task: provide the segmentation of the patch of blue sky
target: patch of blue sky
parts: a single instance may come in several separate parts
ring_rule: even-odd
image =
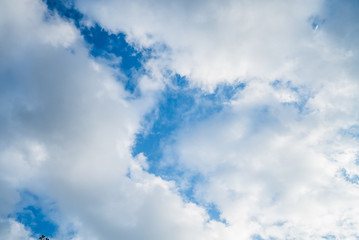
[[[178,176],[177,177],[183,180],[183,179],[187,179],[187,181],[179,190],[182,195],[187,201],[194,202],[200,205],[207,205],[204,203],[200,203],[195,197],[196,188],[198,183],[202,183],[206,180],[204,178],[201,174],[185,171],[181,171],[177,169],[178,170],[175,170]],[[211,204],[215,207],[213,204],[209,203],[206,207],[207,209],[211,209]],[[213,216],[216,217],[217,213],[214,213]],[[209,214],[211,215],[211,213],[209,210]],[[172,178],[174,177],[173,175]]]
[[[221,214],[222,214],[220,210],[216,204],[212,202],[206,202],[196,199],[196,189],[203,184],[206,180],[201,174],[178,168],[174,165],[170,165],[162,172],[164,172],[160,177],[170,180],[178,182],[185,181],[185,184],[179,186],[178,190],[182,197],[185,201],[194,203],[205,208],[209,217],[209,220],[214,220],[223,223],[227,225],[228,224],[225,218],[223,218]]]
[[[147,157],[150,164],[150,172],[159,175],[163,175],[163,171],[167,172],[167,169],[162,169],[161,161],[164,145],[169,144],[173,141],[172,137],[175,132],[188,124],[208,118],[222,110],[226,103],[239,91],[246,86],[242,83],[238,83],[234,85],[227,84],[219,85],[213,93],[208,93],[203,91],[199,88],[194,88],[190,87],[186,78],[176,75],[172,80],[172,85],[168,85],[160,98],[158,105],[152,112],[145,116],[144,125],[151,126],[138,134],[137,133],[136,143],[133,148],[133,156],[142,153]]]
[[[266,239],[261,236],[262,235],[254,234],[256,235],[252,235],[251,238],[253,240],[277,240],[277,238],[272,237],[266,238]]]
[[[212,219],[221,222],[227,225],[228,224],[226,220],[226,219],[221,216],[221,212],[218,208],[214,203],[211,203],[205,206],[208,214],[211,220]]]
[[[339,130],[339,134],[344,137],[347,137],[353,139],[354,141],[358,141],[359,139],[359,125],[353,125],[348,128]],[[359,152],[357,152],[355,157],[354,162],[355,165],[359,165]]]
[[[68,0],[43,0],[46,4],[51,13],[57,12],[56,13],[63,18],[68,19],[74,22],[75,26],[80,29],[80,21],[84,18],[83,14],[76,10],[73,5],[73,2]]]
[[[337,239],[335,235],[333,235],[329,234],[329,235],[322,236],[321,238],[327,240],[333,240]]]
[[[9,215],[10,218],[15,218],[18,222],[23,223],[25,227],[30,229],[33,234],[33,237],[37,237],[43,234],[49,237],[53,237],[57,231],[58,227],[52,220],[48,218],[48,216],[44,211],[41,206],[40,199],[35,195],[26,191],[20,192],[21,199],[17,206],[17,211],[13,214]]]
[[[347,136],[352,138],[355,139],[359,139],[359,125],[353,125],[348,128],[344,129],[342,129],[340,130],[340,134],[343,136]]]
[[[318,30],[318,28],[324,24],[326,20],[323,18],[317,15],[316,15],[309,17],[309,21],[313,30]]]
[[[359,166],[359,155],[358,153],[354,162],[354,164]]]
[[[60,16],[65,19],[73,22],[75,26],[79,29],[82,35],[89,46],[89,52],[93,57],[106,58],[112,67],[120,69],[121,71],[126,77],[119,77],[119,81],[123,83],[126,90],[132,93],[135,92],[137,85],[136,73],[142,70],[142,62],[147,59],[151,52],[149,49],[144,49],[138,50],[126,41],[126,35],[120,32],[116,34],[108,32],[97,23],[94,23],[89,26],[83,24],[84,15],[76,9],[71,0],[44,0],[48,7],[50,14],[55,12]]]
[[[245,88],[245,84],[239,83],[233,85],[227,84],[223,84],[218,86],[213,93],[204,92],[201,88],[190,87],[187,79],[176,74],[172,80],[171,84],[168,85],[162,95],[156,108],[146,116],[143,125],[148,127],[144,127],[143,131],[137,134],[136,141],[132,151],[133,157],[142,152],[145,155],[149,164],[149,172],[168,180],[179,181],[185,179],[189,183],[179,190],[184,198],[192,202],[203,205],[197,202],[194,196],[194,187],[200,182],[204,180],[200,174],[186,170],[179,167],[175,159],[173,161],[163,160],[164,152],[167,146],[171,144],[175,141],[174,136],[178,130],[190,124],[209,118],[222,110],[230,99],[241,90]],[[220,213],[214,204],[204,204],[211,218],[220,221],[226,221],[220,218]]]
[[[278,226],[280,227],[283,226],[288,222],[284,221],[279,221],[277,222],[273,225]]]
[[[253,240],[265,240],[265,239],[261,237],[262,236],[255,234],[257,235],[254,235],[250,238]]]
[[[348,182],[353,184],[357,184],[358,186],[359,182],[359,175],[355,174],[349,174],[345,168],[342,168],[341,171],[342,177]]]
[[[292,82],[290,81],[276,80],[271,83],[271,85],[273,88],[278,90],[282,89],[286,89],[294,93],[295,93],[298,98],[297,101],[291,102],[286,102],[282,105],[295,107],[298,111],[299,113],[304,114],[308,113],[310,112],[309,108],[305,107],[309,99],[313,96],[313,92],[312,92],[307,88],[303,86],[294,86]]]
[[[41,208],[37,208],[33,206],[29,206],[25,208],[20,211],[22,212],[17,213],[16,220],[21,223],[30,228],[35,237],[36,237],[42,234],[49,237],[53,237],[55,232],[57,231],[57,226],[52,222],[47,219],[46,215],[42,212]]]

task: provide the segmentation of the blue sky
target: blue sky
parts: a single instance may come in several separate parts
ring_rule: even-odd
[[[137,239],[203,239],[207,240],[224,239],[359,239],[358,176],[358,93],[359,62],[357,1],[215,1],[110,0],[105,2],[94,0],[6,0],[0,3],[0,125],[0,239],[37,239],[43,234],[55,240]]]

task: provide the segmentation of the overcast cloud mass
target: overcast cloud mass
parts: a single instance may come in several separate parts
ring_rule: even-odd
[[[359,239],[359,2],[355,0],[254,0],[42,0],[0,0],[0,240],[33,240],[44,234],[52,240],[88,240],[111,239],[136,240],[188,240]]]

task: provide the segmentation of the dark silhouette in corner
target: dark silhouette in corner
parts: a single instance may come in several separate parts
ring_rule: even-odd
[[[43,240],[49,240],[49,238],[44,235],[43,235],[38,239]],[[46,237],[46,238],[45,239],[45,237]]]

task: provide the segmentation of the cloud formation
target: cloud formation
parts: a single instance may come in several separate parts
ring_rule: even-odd
[[[2,8],[8,10],[7,14],[2,14],[2,35],[7,37],[2,40],[1,75],[1,126],[2,130],[1,145],[1,213],[3,218],[17,210],[15,204],[21,200],[21,192],[29,191],[38,196],[41,205],[45,210],[49,208],[48,204],[55,206],[55,212],[48,210],[47,214],[59,227],[58,239],[67,239],[75,231],[74,239],[98,239],[103,236],[115,238],[138,239],[148,238],[167,239],[175,232],[184,232],[172,238],[180,240],[196,234],[201,239],[204,231],[202,224],[208,217],[203,209],[191,203],[186,203],[177,195],[174,184],[146,173],[136,159],[131,156],[131,148],[136,132],[139,131],[141,117],[152,105],[151,89],[145,87],[147,78],[143,79],[141,88],[147,90],[140,99],[132,99],[120,83],[116,81],[116,71],[90,58],[84,42],[74,26],[56,16],[47,15],[46,5],[39,1],[4,1]],[[2,220],[1,224],[5,232],[13,233],[18,228],[22,235],[23,226],[13,220]],[[5,233],[1,239],[7,238]],[[172,214],[167,214],[171,208]]]
[[[359,196],[358,131],[358,37],[358,3],[354,1],[215,1],[113,1],[75,0],[73,6],[86,16],[86,24],[97,23],[108,32],[126,34],[127,41],[138,51],[152,51],[136,75],[138,95],[131,94],[118,79],[122,72],[111,60],[91,56],[88,45],[73,21],[48,11],[46,3],[38,0],[5,0],[0,3],[0,194],[0,239],[32,239],[37,234],[14,217],[23,206],[35,204],[23,197],[23,192],[31,192],[49,220],[59,227],[53,239],[179,239],[357,239],[359,226],[357,200]],[[177,125],[160,144],[161,158],[155,160],[172,170],[164,176],[152,174],[145,154],[132,155],[138,133],[150,130],[154,123],[148,121],[148,115],[158,110],[162,94],[172,87],[180,91],[195,89],[201,93],[194,96],[192,111],[202,112],[204,97],[210,93],[220,95],[215,90],[223,84],[236,86],[240,81],[244,86],[233,95],[224,97],[219,110],[201,118],[190,118]],[[224,222],[211,219],[206,209],[210,204],[217,207]],[[183,76],[188,86],[173,85],[173,78]],[[184,196],[187,189],[191,189],[191,196]],[[198,181],[193,181],[193,176],[200,176]]]
[[[188,76],[191,80],[200,85],[213,88],[219,82],[232,82],[239,79],[243,82],[246,78],[257,77],[269,79],[281,78],[285,76],[292,70],[298,59],[302,57],[304,51],[308,52],[313,50],[312,42],[316,40],[312,27],[311,18],[319,13],[322,1],[276,1],[272,2],[264,1],[166,1],[109,1],[105,4],[98,1],[87,1],[77,0],[76,5],[84,12],[112,31],[123,31],[128,33],[128,40],[140,46],[151,46],[158,42],[164,42],[170,49],[167,64],[179,74]]]

